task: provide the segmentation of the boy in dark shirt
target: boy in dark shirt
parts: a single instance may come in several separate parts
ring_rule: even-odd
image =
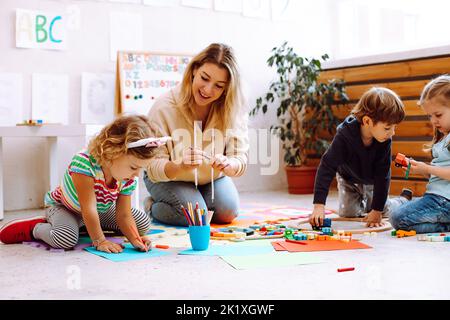
[[[338,214],[344,217],[359,217],[368,212],[366,219],[368,228],[381,226],[382,215],[388,213],[391,207],[399,205],[411,199],[413,193],[408,189],[404,189],[400,198],[387,200],[390,182],[391,148],[391,141],[395,128],[405,117],[404,106],[397,94],[387,88],[374,87],[364,93],[347,118],[338,126],[336,134],[329,148],[322,157],[315,180],[314,195],[314,210],[310,217],[311,226],[322,226],[324,216],[324,208],[332,178],[336,176],[338,184],[339,209]]]

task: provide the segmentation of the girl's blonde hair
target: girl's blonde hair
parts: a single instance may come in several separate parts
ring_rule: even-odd
[[[206,63],[212,63],[227,70],[229,78],[225,89],[220,98],[213,102],[212,107],[212,111],[218,114],[223,130],[232,127],[233,123],[238,115],[242,111],[243,105],[243,98],[238,67],[234,55],[232,48],[224,44],[218,43],[212,43],[201,52],[192,58],[185,71],[182,81],[180,99],[179,103],[183,108],[187,108],[188,113],[193,119],[195,114],[193,103],[192,84],[194,75],[194,71]]]
[[[442,99],[446,101],[448,106],[450,106],[450,75],[446,74],[447,75],[442,75],[434,79],[427,83],[422,92],[419,100],[418,104],[423,107],[426,102],[432,99],[438,98]],[[435,129],[433,139],[430,145],[425,145],[424,148],[425,151],[431,151],[433,145],[441,140],[444,136],[444,134]]]
[[[91,140],[88,147],[89,152],[97,161],[101,165],[118,158],[125,154],[134,156],[140,159],[148,159],[152,157],[152,148],[138,147],[128,149],[126,144],[142,139],[151,137],[154,131],[151,126],[146,116],[138,115],[129,115],[125,116],[120,116],[111,123],[103,128],[98,135]]]

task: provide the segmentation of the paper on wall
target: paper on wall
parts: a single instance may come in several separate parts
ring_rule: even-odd
[[[0,125],[5,126],[11,126],[15,125],[23,120],[23,83],[21,74],[13,73],[0,73]]]
[[[112,73],[99,74],[82,72],[81,99],[81,122],[85,124],[106,124],[112,121],[114,117],[114,105],[115,83],[115,75]]]
[[[32,76],[32,119],[37,120],[43,120],[44,123],[55,123],[68,124],[68,108],[69,110],[68,96],[69,90],[68,85],[69,81],[67,75],[41,74],[34,73]]]
[[[37,48],[46,49],[63,50],[67,47],[66,26],[66,17],[60,14],[40,11],[25,10],[21,9],[16,9],[16,47],[25,48]]]

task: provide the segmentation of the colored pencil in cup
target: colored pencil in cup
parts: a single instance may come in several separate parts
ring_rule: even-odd
[[[193,225],[192,221],[188,213],[184,207],[184,206],[181,205],[182,210],[188,223],[188,225]]]
[[[201,217],[202,225],[207,225],[206,221],[207,217],[206,218],[205,210],[203,209],[201,209]]]
[[[207,215],[207,225],[210,225],[210,223],[212,219],[212,217],[214,213],[214,211],[212,211],[208,210]]]

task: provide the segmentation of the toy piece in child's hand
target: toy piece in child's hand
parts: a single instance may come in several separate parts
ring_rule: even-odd
[[[411,163],[407,157],[403,154],[401,153],[397,153],[397,154],[394,161],[396,167],[402,167],[407,168],[405,174],[405,179],[407,179],[409,178],[409,174],[411,167]]]
[[[401,153],[397,153],[397,154],[394,161],[396,167],[408,167],[409,163],[410,164],[409,160],[405,155]]]
[[[171,140],[172,138],[168,136],[164,136],[166,137],[156,137],[141,139],[137,141],[133,142],[127,144],[127,148],[143,147],[142,146],[153,148],[158,147],[167,143],[167,141]]]

